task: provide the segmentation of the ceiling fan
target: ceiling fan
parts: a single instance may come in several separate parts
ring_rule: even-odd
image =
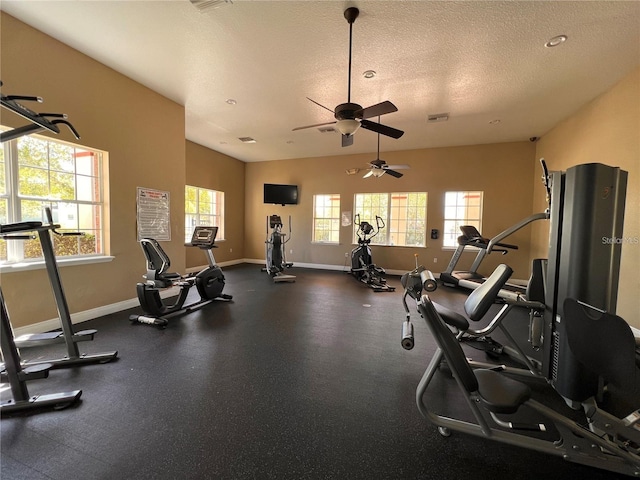
[[[378,178],[386,173],[396,178],[401,178],[403,174],[395,170],[410,169],[410,165],[388,165],[385,160],[380,160],[380,134],[378,134],[377,153],[376,159],[370,162],[368,166],[368,171],[364,174],[363,178],[367,178],[373,176]],[[352,175],[359,172],[361,168],[353,168],[345,170],[348,175]]]
[[[336,120],[334,121],[294,128],[293,131],[298,130],[326,125],[335,124],[337,129],[342,135],[342,147],[353,145],[353,135],[360,127],[397,139],[401,137],[404,133],[403,131],[384,125],[366,120],[369,118],[395,112],[399,109],[390,101],[386,101],[364,108],[360,105],[355,103],[351,103],[351,75],[352,53],[352,31],[353,25],[359,14],[359,9],[355,7],[349,7],[344,12],[344,16],[349,24],[349,61],[348,84],[348,95],[347,102],[339,105],[333,110],[307,97],[307,99],[319,106],[333,113]]]

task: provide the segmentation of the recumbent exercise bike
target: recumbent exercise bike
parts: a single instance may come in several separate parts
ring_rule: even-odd
[[[191,312],[203,307],[217,299],[228,301],[232,299],[232,295],[222,293],[225,285],[225,278],[220,268],[216,265],[212,250],[217,247],[214,242],[219,227],[213,226],[196,226],[191,241],[185,245],[199,248],[205,252],[209,266],[197,273],[183,276],[177,273],[168,272],[170,265],[170,259],[157,241],[151,238],[142,238],[140,244],[147,261],[147,273],[143,276],[147,281],[137,284],[137,294],[140,304],[146,315],[131,315],[129,319],[133,322],[137,322],[159,326],[163,328],[167,326],[169,318]],[[180,289],[176,302],[170,305],[166,305],[161,298],[160,291],[177,285]],[[190,290],[195,285],[200,296],[200,300],[187,306],[183,306]]]

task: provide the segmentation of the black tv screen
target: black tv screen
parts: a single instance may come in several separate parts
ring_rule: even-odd
[[[297,185],[267,184],[264,184],[264,204],[271,204],[290,205],[298,203],[298,190]]]

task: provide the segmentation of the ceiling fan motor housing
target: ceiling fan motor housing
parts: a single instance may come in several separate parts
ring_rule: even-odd
[[[356,116],[356,112],[362,112],[362,108],[360,105],[353,103],[345,103],[338,105],[335,109],[335,118],[340,121],[341,120],[347,120],[362,119],[362,115]]]

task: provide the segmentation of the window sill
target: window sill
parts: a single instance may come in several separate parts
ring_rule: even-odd
[[[316,241],[312,241],[311,244],[314,245],[321,245],[334,246],[338,246],[341,244],[338,242],[330,242]]]
[[[62,267],[111,262],[116,257],[110,256],[89,256],[85,257],[62,259],[58,258],[57,263],[58,267]],[[23,262],[5,265],[0,265],[0,273],[5,274],[7,273],[18,272],[33,270],[45,269],[45,263],[43,259],[39,261]]]

